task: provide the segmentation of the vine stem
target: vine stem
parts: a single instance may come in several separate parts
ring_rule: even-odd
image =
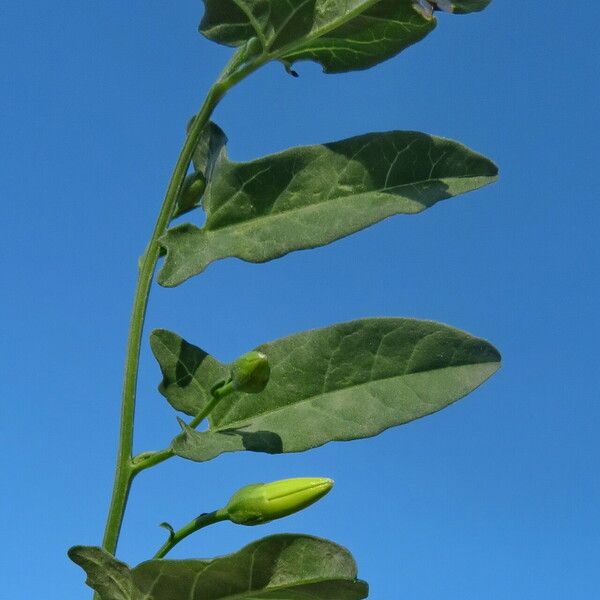
[[[177,531],[172,531],[170,537],[155,554],[153,559],[161,559],[181,541],[193,533],[205,527],[228,519],[227,512],[222,509],[209,513],[205,513],[197,517],[182,528]]]
[[[169,447],[159,451],[145,452],[133,458],[132,460],[133,476],[142,471],[157,465],[174,456],[175,452]],[[229,382],[212,392],[212,399],[207,404],[204,409],[187,424],[187,427],[194,429],[209,415],[222,398],[226,396],[234,390],[232,383]]]
[[[132,459],[136,397],[140,350],[150,291],[161,247],[159,240],[166,231],[173,215],[180,190],[202,131],[217,105],[229,89],[263,64],[267,59],[266,55],[260,55],[251,62],[244,64],[241,48],[234,54],[217,81],[210,89],[202,106],[192,124],[176,164],[149,243],[140,263],[127,344],[122,395],[119,438],[113,491],[110,504],[103,541],[103,548],[113,555],[116,550],[132,480],[140,469],[136,469]]]

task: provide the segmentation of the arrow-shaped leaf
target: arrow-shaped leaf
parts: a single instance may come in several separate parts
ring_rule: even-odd
[[[206,10],[199,29],[207,38],[222,44],[238,46],[255,37],[270,58],[289,64],[302,59],[313,60],[321,64],[325,72],[334,73],[365,69],[392,57],[420,40],[435,28],[436,20],[414,9],[413,0],[204,0]]]
[[[222,400],[211,413],[209,430],[200,432],[186,427],[171,445],[177,455],[196,461],[208,461],[224,452],[244,450],[273,453],[304,451],[332,441],[343,441],[373,436],[388,428],[406,423],[438,411],[474,390],[500,367],[500,355],[490,343],[461,331],[433,322],[410,319],[383,318],[359,320],[297,334],[257,347],[268,357],[271,368],[271,378],[265,390],[258,394],[233,394]]]
[[[294,148],[247,163],[230,162],[222,153],[205,194],[204,206],[208,216],[202,229],[188,223],[171,229],[161,240],[167,252],[165,263],[159,275],[161,285],[174,286],[201,272],[213,261],[232,256],[251,262],[264,262],[297,250],[321,246],[353,233],[395,214],[415,214],[432,206],[437,202],[481,187],[495,181],[498,169],[491,161],[456,142],[415,132],[394,131],[385,133],[372,133],[328,144]]]
[[[85,569],[88,575],[88,584],[101,594],[103,600],[256,600],[260,599],[285,600],[361,600],[369,595],[367,583],[356,579],[356,566],[349,552],[333,542],[309,536],[288,534],[267,537],[251,544],[233,554],[209,560],[150,560],[131,570],[99,548],[76,547],[69,552],[73,559]],[[124,571],[131,586],[120,596],[116,596],[104,586],[98,586],[99,581],[123,577]],[[83,556],[94,556],[93,560],[79,560]]]
[[[491,0],[430,0],[318,0],[204,0],[205,13],[200,26],[200,32],[213,41],[230,46],[241,46],[254,38],[269,58],[289,65],[298,60],[312,60],[321,64],[326,73],[337,73],[369,68],[396,55],[411,45],[419,41],[434,29],[437,22],[432,12],[439,8],[457,13],[465,13],[483,10]]]

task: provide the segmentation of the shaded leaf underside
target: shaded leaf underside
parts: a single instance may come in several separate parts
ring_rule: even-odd
[[[102,594],[102,600],[256,600],[260,599],[285,600],[360,600],[368,596],[368,585],[356,579],[356,565],[348,551],[332,542],[310,536],[286,534],[267,537],[251,544],[233,554],[209,560],[153,560],[143,563],[130,571],[127,567],[99,548],[81,547],[72,548],[68,555],[88,573],[88,584]],[[125,590],[119,585],[98,587],[98,582],[105,579],[115,581],[125,575],[130,586]]]
[[[294,335],[257,347],[269,357],[271,378],[265,390],[259,394],[234,394],[222,400],[211,414],[209,430],[201,432],[188,428],[174,440],[172,447],[179,456],[198,461],[209,460],[224,452],[245,450],[273,453],[305,451],[331,441],[349,440],[373,436],[388,428],[409,422],[440,410],[475,389],[500,367],[500,357],[496,349],[485,341],[444,325],[427,321],[388,318],[359,320]],[[199,369],[193,383],[174,389],[163,388],[163,392],[173,405],[172,394],[192,413],[198,387],[209,390],[216,378],[222,378],[229,369],[224,365],[212,370],[209,379],[204,379],[205,370]],[[181,337],[161,330],[160,336],[169,338],[172,348],[182,343]],[[198,410],[206,401],[200,399]]]
[[[485,9],[491,2],[491,0],[453,0],[452,3],[454,12],[459,13],[468,13],[481,11]]]
[[[414,8],[411,0],[205,0],[205,13],[199,30],[212,41],[231,46],[239,46],[254,38],[260,41],[262,48],[274,59],[289,63],[299,60],[312,60],[321,64],[326,73],[337,73],[368,68],[392,57],[420,40],[436,27],[435,19],[426,17]]]
[[[86,584],[98,592],[103,600],[132,600],[134,596],[134,587],[131,572],[126,564],[119,561],[101,548],[80,546],[75,546],[70,549],[68,553],[69,558],[83,569],[87,575]]]
[[[170,229],[161,241],[168,255],[157,279],[162,286],[174,286],[203,271],[211,262],[227,257],[236,257],[251,262],[264,262],[284,255],[292,251],[325,245],[396,214],[416,214],[440,201],[479,188],[495,181],[498,168],[486,158],[453,141],[416,132],[393,131],[367,134],[327,144],[294,148],[246,163],[230,162],[223,153],[206,191],[204,202],[207,218],[203,228],[187,224]]]
[[[200,26],[201,33],[211,40],[225,45],[240,46],[255,39],[270,58],[290,64],[298,60],[312,60],[321,64],[326,73],[337,73],[369,68],[396,55],[424,37],[434,29],[437,23],[432,11],[442,2],[431,1],[429,5],[421,0],[204,0],[205,13]],[[483,10],[491,0],[457,0],[452,3],[452,12],[467,13]]]
[[[187,342],[178,336],[168,331],[159,329],[152,332],[150,336],[150,343],[152,351],[160,366],[163,378],[159,388],[160,393],[167,398],[169,402],[175,409],[191,416],[199,414],[210,400],[212,384],[226,378],[228,374],[228,369],[218,361],[199,348]],[[207,382],[213,383],[207,386]]]

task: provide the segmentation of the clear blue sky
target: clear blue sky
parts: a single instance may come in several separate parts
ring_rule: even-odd
[[[321,475],[336,479],[335,492],[303,514],[258,529],[221,524],[182,543],[173,556],[209,556],[232,551],[260,536],[282,531],[313,533],[339,541],[352,550],[375,599],[590,599],[598,596],[600,547],[598,235],[600,210],[597,179],[599,118],[599,3],[495,1],[486,12],[471,16],[441,16],[439,30],[401,56],[367,72],[325,77],[314,64],[299,64],[300,79],[292,79],[277,64],[268,67],[228,95],[215,117],[230,136],[230,156],[244,160],[297,144],[327,141],[375,130],[414,129],[458,139],[498,161],[502,176],[496,185],[438,206],[418,217],[398,217],[330,246],[257,266],[230,259],[211,266],[205,275],[174,290],[154,290],[147,326],[171,328],[227,361],[258,343],[301,330],[368,315],[413,316],[442,321],[492,340],[504,354],[504,370],[474,394],[445,411],[369,440],[328,446],[302,455],[227,455],[202,466],[175,459],[137,479],[124,528],[120,556],[132,564],[145,559],[164,540],[163,519],[180,525],[198,511],[214,509],[240,485],[290,476]],[[122,361],[137,259],[144,248],[187,122],[229,53],[197,35],[201,1],[51,2],[4,2],[0,22],[1,134],[0,191],[4,208],[1,376],[2,416],[2,595],[8,599],[89,599],[82,573],[64,555],[70,544],[100,542],[113,472]],[[177,429],[172,411],[155,390],[160,374],[145,345],[141,375],[137,450],[162,447]]]

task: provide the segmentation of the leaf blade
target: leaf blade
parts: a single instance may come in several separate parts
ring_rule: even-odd
[[[490,4],[492,0],[452,0],[451,4],[453,8],[453,12],[460,14],[463,14],[475,12],[479,12],[485,9]]]
[[[324,74],[335,74],[368,69],[394,57],[424,38],[435,29],[437,22],[435,18],[426,18],[421,13],[414,10],[412,2],[400,2],[396,0],[383,0],[373,3],[363,3],[372,5],[349,19],[341,19],[338,27],[327,26],[324,32],[316,31],[308,39],[299,41],[276,52],[279,59],[289,63],[301,60],[311,60],[322,65]]]
[[[325,73],[339,73],[369,68],[391,58],[424,38],[436,27],[437,21],[433,14],[443,2],[414,0],[292,0],[204,0],[205,12],[199,29],[203,35],[214,42],[235,47],[247,43],[253,38],[259,41],[262,49],[270,59],[282,61],[288,67],[297,60],[311,60],[321,64]],[[481,11],[488,6],[491,0],[445,0],[443,9],[456,13],[468,13]]]
[[[359,600],[366,597],[368,589],[365,583],[356,580],[356,565],[348,551],[332,542],[310,536],[285,534],[267,537],[252,543],[233,554],[210,560],[190,560],[184,561],[154,560],[143,563],[134,569],[132,573],[136,588],[143,594],[152,594],[152,600],[179,600],[183,598],[210,600],[237,600],[265,598],[276,598],[280,600],[295,600],[301,597],[317,600]]]
[[[150,334],[150,343],[152,351],[161,369],[163,379],[159,386],[159,391],[175,409],[190,416],[195,416],[201,412],[211,399],[211,389],[214,384],[227,376],[227,371],[224,366],[202,350],[169,331],[162,329],[157,329]]]
[[[207,218],[203,229],[187,223],[171,229],[160,239],[168,255],[158,277],[159,284],[170,288],[201,272],[211,263],[222,258],[233,257],[256,263],[272,260],[293,251],[325,245],[397,214],[416,214],[443,200],[480,188],[496,180],[498,169],[490,160],[456,142],[416,132],[393,131],[367,134],[327,144],[294,148],[245,163],[221,160],[207,189],[204,202]]]
[[[171,560],[149,560],[131,569],[100,548],[77,546],[70,549],[69,557],[88,573],[88,584],[102,596],[102,600],[249,600],[267,599],[288,600],[310,599],[315,600],[361,600],[368,596],[368,584],[357,579],[356,565],[352,556],[346,549],[331,541],[306,535],[280,534],[258,540],[231,554],[211,559]]]
[[[187,428],[173,441],[172,448],[179,456],[200,462],[213,459],[221,453],[244,450],[269,453],[300,452],[334,441],[345,441],[373,436],[385,430],[437,412],[473,391],[499,369],[501,359],[496,349],[486,341],[441,324],[410,319],[364,319],[293,335],[256,348],[268,356],[271,366],[271,381],[262,393],[242,398],[238,395],[230,396],[217,406],[211,415],[209,431],[200,432]]]
[[[205,13],[200,26],[200,32],[213,42],[238,47],[255,36],[272,59],[290,64],[297,60],[312,60],[321,64],[326,73],[336,73],[366,69],[392,57],[423,38],[435,28],[436,20],[415,10],[411,0],[353,0],[349,2],[338,0],[230,0],[205,0]]]
[[[87,573],[86,584],[97,592],[103,600],[134,600],[134,588],[130,570],[126,564],[118,560],[101,548],[81,546],[74,546],[68,550],[68,557]]]

